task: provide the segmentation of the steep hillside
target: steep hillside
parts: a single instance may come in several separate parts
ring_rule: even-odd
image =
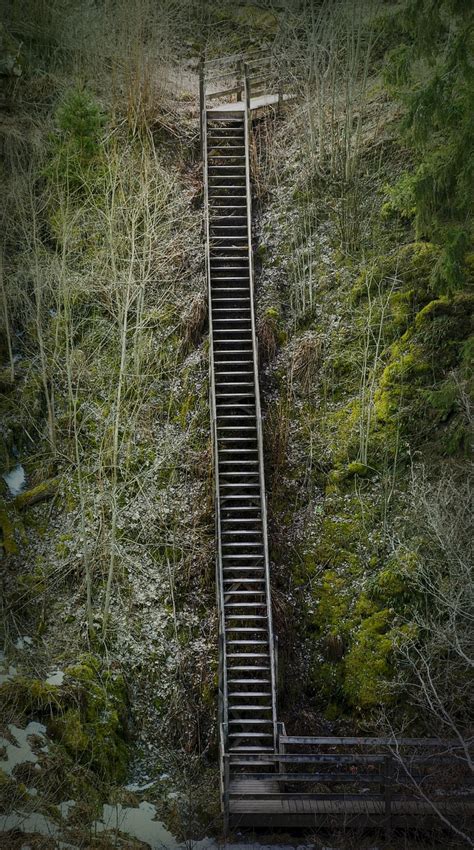
[[[280,713],[292,733],[384,731],[468,737],[473,592],[469,563],[469,460],[472,335],[472,67],[469,44],[472,10],[462,2],[387,4],[255,4],[143,3],[135,4],[42,3],[33,24],[31,3],[10,3],[0,35],[5,60],[0,69],[2,172],[0,441],[3,487],[0,497],[4,655],[0,685],[5,757],[0,783],[6,847],[21,847],[26,836],[9,832],[22,824],[32,848],[59,846],[60,837],[77,847],[139,847],[143,829],[118,838],[117,818],[139,812],[148,829],[155,814],[164,825],[160,843],[219,835],[216,710],[218,653],[214,577],[213,485],[208,402],[208,347],[198,115],[197,58],[252,47],[272,47],[276,65],[295,98],[280,112],[256,120],[253,165],[257,305],[275,629],[279,636]]]
[[[266,438],[280,639],[282,691],[290,728],[350,728],[355,722],[368,729],[389,724],[427,734],[469,724],[463,697],[469,684],[460,646],[466,646],[472,586],[469,573],[468,454],[472,420],[469,407],[472,339],[472,236],[471,201],[463,194],[470,179],[467,151],[473,149],[469,126],[464,22],[461,14],[435,29],[426,47],[411,43],[413,19],[402,16],[339,21],[339,42],[351,44],[342,61],[333,42],[336,16],[332,11],[326,30],[319,24],[327,52],[315,63],[314,76],[324,80],[324,90],[302,80],[299,100],[287,122],[259,128],[263,163],[259,179],[262,195],[257,238],[260,264],[259,309],[266,398]],[[418,111],[446,68],[452,77],[431,118]],[[456,86],[458,133],[441,122],[451,110]],[[405,79],[394,88],[394,65],[404,55]],[[453,43],[434,59],[449,30]],[[381,54],[383,39],[398,45]],[[451,673],[447,680],[442,670],[448,663]]]

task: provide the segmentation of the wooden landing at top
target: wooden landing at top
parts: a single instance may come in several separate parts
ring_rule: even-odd
[[[280,99],[285,102],[291,99],[293,95],[285,94],[280,98],[278,94],[270,94],[267,95],[250,99],[250,110],[254,110],[268,106],[277,105]],[[226,112],[243,111],[245,108],[245,103],[241,101],[230,102],[206,108],[207,113],[220,112]]]

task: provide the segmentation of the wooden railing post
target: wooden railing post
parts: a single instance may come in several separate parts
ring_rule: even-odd
[[[245,102],[245,107],[249,116],[250,114],[250,101],[251,97],[250,88],[250,82],[249,69],[247,63],[244,63],[244,80]]]
[[[385,830],[386,838],[389,842],[391,838],[391,813],[392,793],[393,763],[392,756],[389,754],[384,756],[384,791],[385,813]]]
[[[204,60],[201,56],[199,63],[199,93],[200,115],[200,136],[201,158],[204,158],[203,141],[204,137],[203,128],[205,104],[204,70]]]
[[[224,829],[224,835],[227,836],[229,831],[229,802],[230,780],[230,771],[229,754],[224,752],[223,757],[224,788],[223,795],[223,807]]]
[[[278,739],[277,743],[278,751],[278,755],[282,755],[285,754],[286,749],[285,745],[282,740],[282,738],[285,734],[285,725],[281,722],[277,722],[277,731]],[[280,761],[278,763],[278,773],[285,773],[285,763]]]
[[[275,702],[278,714],[278,693],[279,671],[279,665],[278,650],[279,648],[278,635],[274,634],[274,654],[275,676]]]
[[[237,73],[236,71],[237,79],[237,87],[240,90],[236,92],[236,98],[237,102],[242,101],[243,87],[243,72],[244,72],[242,59],[239,59],[237,63]]]

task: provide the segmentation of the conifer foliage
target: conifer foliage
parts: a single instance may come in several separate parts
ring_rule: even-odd
[[[472,237],[474,169],[474,8],[468,0],[411,0],[391,18],[399,37],[397,46],[386,55],[385,76],[388,87],[402,102],[406,108],[404,123],[406,139],[415,153],[416,165],[414,173],[404,175],[391,192],[391,206],[404,216],[413,214],[418,237],[426,238],[439,244],[443,250],[433,272],[433,282],[439,293],[452,293],[465,285],[466,271],[465,259]]]

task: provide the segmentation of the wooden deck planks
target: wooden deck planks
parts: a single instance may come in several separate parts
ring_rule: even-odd
[[[250,799],[246,800],[230,800],[230,813],[294,813],[345,815],[348,814],[385,815],[385,806],[383,801],[365,800],[350,800],[346,801],[334,800],[305,800],[301,799],[283,800],[265,800]],[[408,801],[392,801],[392,814],[428,814],[433,813],[433,808],[428,802],[415,800]],[[467,802],[461,798],[459,800],[441,801],[436,804],[441,811],[450,813],[470,811],[474,809],[473,801]]]
[[[250,99],[250,109],[253,110],[278,104],[280,99],[278,94],[271,94]],[[217,112],[238,111],[245,109],[245,104],[240,101],[238,102],[226,103],[206,109],[211,116],[213,111]],[[286,102],[292,99],[292,95],[284,94],[280,100]]]

